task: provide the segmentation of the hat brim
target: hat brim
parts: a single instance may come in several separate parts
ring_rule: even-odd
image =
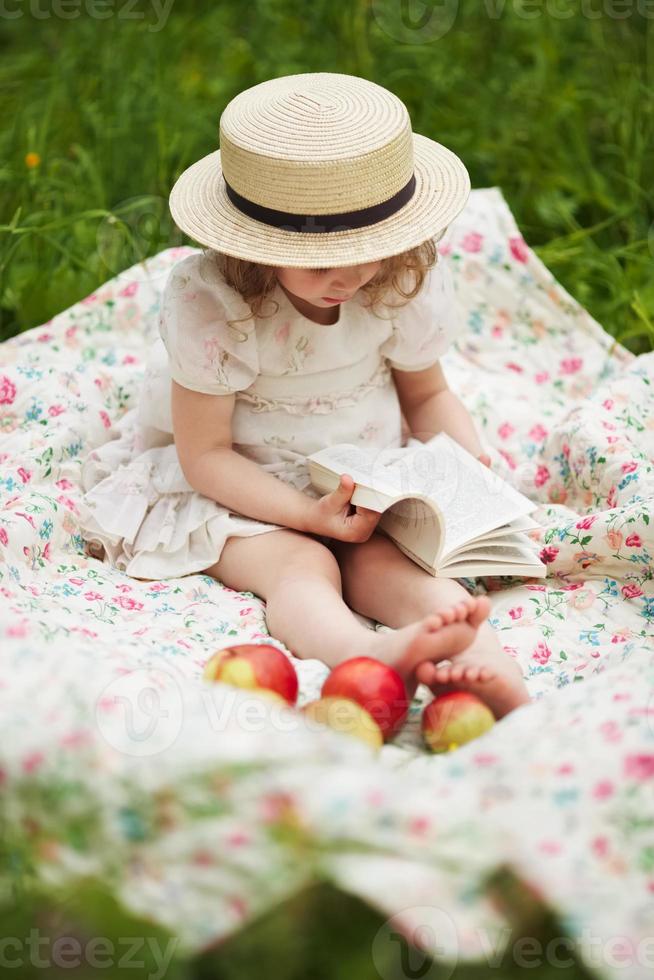
[[[422,135],[413,133],[414,153],[415,192],[411,200],[392,216],[362,228],[321,233],[306,233],[283,230],[249,217],[238,210],[227,195],[222,174],[220,150],[203,157],[184,171],[173,186],[169,199],[170,212],[177,227],[197,243],[242,259],[277,267],[341,267],[375,261],[401,253],[422,243],[445,229],[464,208],[471,190],[469,174],[459,157],[446,147]]]

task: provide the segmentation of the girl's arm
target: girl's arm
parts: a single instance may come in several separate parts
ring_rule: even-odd
[[[484,464],[490,466],[490,458],[484,453],[472,417],[456,394],[450,389],[440,361],[424,369],[413,371],[393,369],[392,373],[402,412],[411,434],[418,440],[426,442],[443,430]]]
[[[184,474],[188,482],[197,492],[238,513],[267,523],[271,523],[306,532],[312,530],[310,517],[314,500],[307,495],[267,472],[258,464],[227,447],[218,447],[206,452],[197,458]]]
[[[413,437],[425,443],[443,430],[474,456],[489,465],[490,461],[484,452],[472,418],[458,396],[450,388],[431,395],[417,405],[404,407],[404,412]]]

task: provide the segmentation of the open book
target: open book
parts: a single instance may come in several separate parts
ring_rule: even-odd
[[[406,447],[382,449],[342,443],[308,455],[307,462],[312,483],[323,494],[337,489],[341,473],[348,473],[356,483],[350,502],[383,514],[376,529],[386,534],[411,559],[432,575],[447,578],[495,575],[545,577],[548,567],[538,558],[537,546],[524,532],[541,526],[527,515],[539,506],[486,466],[445,433],[441,432],[424,444],[412,437]]]

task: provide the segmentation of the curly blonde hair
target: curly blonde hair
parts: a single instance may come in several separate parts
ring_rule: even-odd
[[[446,227],[437,235],[406,251],[382,260],[380,268],[372,279],[360,288],[368,300],[366,308],[371,309],[374,315],[378,315],[381,306],[394,310],[402,307],[419,293],[428,271],[438,263],[437,244],[446,232]],[[265,315],[262,310],[264,304],[274,290],[277,282],[276,267],[242,259],[211,249],[204,249],[204,256],[214,262],[216,268],[227,284],[237,292],[250,309],[250,314],[236,320],[228,320],[230,326],[255,318],[266,319],[276,315],[280,306],[272,299],[277,309]],[[403,296],[403,302],[392,304],[387,302],[388,296]],[[406,292],[402,286],[408,276],[414,280]]]

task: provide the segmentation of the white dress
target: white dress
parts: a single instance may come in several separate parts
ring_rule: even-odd
[[[233,448],[276,477],[315,498],[321,495],[310,484],[305,456],[325,446],[348,442],[379,447],[404,446],[401,409],[390,369],[418,371],[436,363],[460,330],[454,288],[446,257],[440,254],[417,296],[395,311],[382,306],[381,317],[364,308],[365,296],[361,291],[339,308],[339,321],[330,325],[317,324],[297,311],[278,283],[271,297],[280,307],[270,319],[263,316],[230,326],[226,321],[249,315],[249,306],[221,275],[208,248],[183,258],[171,270],[162,293],[158,337],[150,354],[137,406],[126,413],[115,426],[114,437],[87,455],[82,464],[81,534],[90,552],[135,577],[157,580],[201,572],[218,561],[227,537],[267,533],[282,528],[238,513],[193,490],[182,473],[174,443],[170,404],[171,377],[186,388],[211,394],[237,393],[232,423]],[[268,299],[263,315],[277,309]]]

